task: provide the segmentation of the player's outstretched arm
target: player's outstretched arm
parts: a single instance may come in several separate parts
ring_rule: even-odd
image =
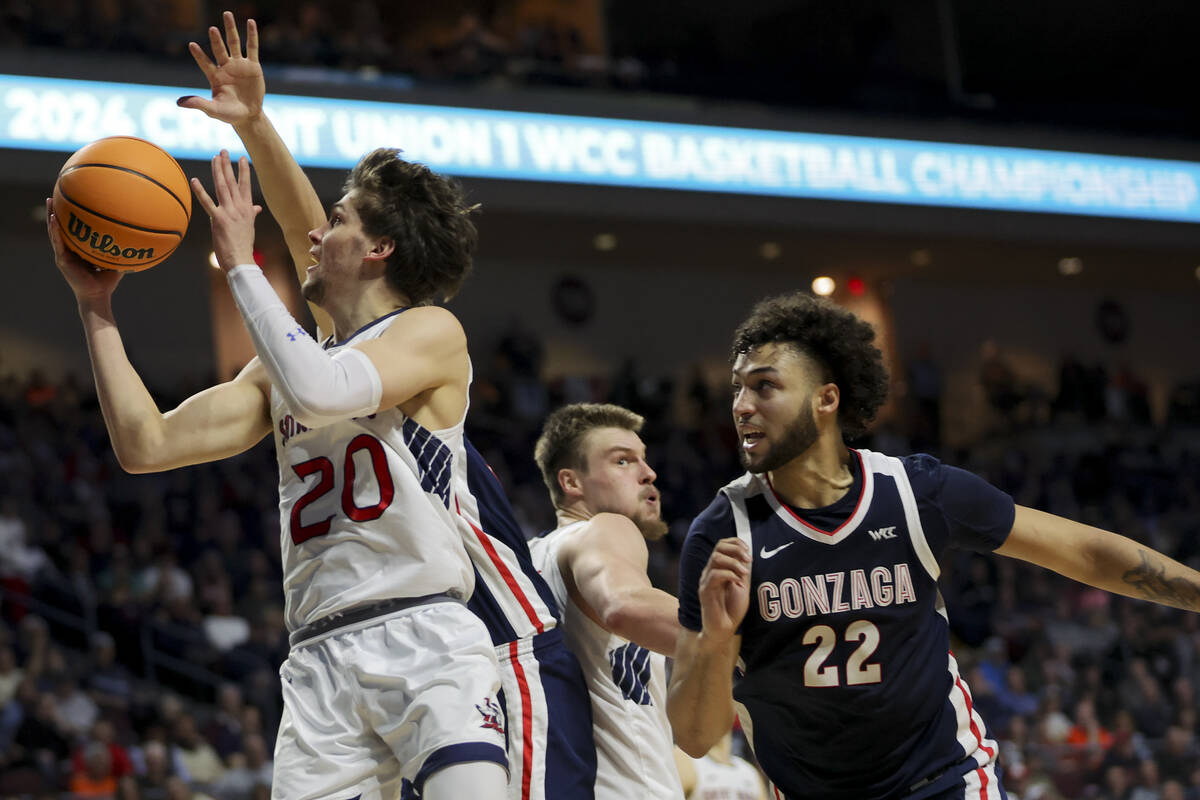
[[[122,273],[92,268],[64,246],[49,198],[47,202],[47,228],[56,263],[75,295],[88,344],[99,401],[114,451],[124,470],[137,473],[160,471],[226,457],[248,449],[268,432],[270,424],[266,379],[261,369],[248,368],[233,381],[209,389],[185,401],[176,409],[163,415],[128,359],[113,313],[111,298]]]
[[[199,43],[189,42],[189,51],[209,82],[212,93],[211,99],[194,96],[181,97],[177,102],[181,107],[197,109],[211,117],[231,124],[245,146],[253,162],[266,203],[280,226],[299,278],[303,283],[310,260],[308,232],[322,225],[325,215],[319,196],[263,110],[265,82],[259,58],[259,38],[255,20],[247,19],[245,54],[234,15],[227,11],[223,13],[224,36],[215,25],[208,30],[213,57],[209,57]],[[317,307],[310,306],[319,328],[328,334],[334,331],[328,315]]]
[[[702,628],[700,632],[684,629],[677,644],[675,662],[668,690],[668,714],[678,746],[694,758],[701,758],[732,727],[734,719],[732,692],[733,674],[741,644],[741,636],[736,633],[749,606],[749,575],[751,556],[746,544],[737,538],[726,538],[717,543],[700,577],[699,596],[701,604]]]
[[[589,616],[610,632],[667,656],[673,656],[681,627],[678,621],[678,602],[673,596],[654,587],[647,576],[648,552],[644,537],[631,520],[619,514],[602,513],[593,517],[583,532],[565,542],[558,552],[559,567],[566,581],[568,590]]]
[[[1041,566],[1078,581],[1110,592],[1192,611],[1200,611],[1200,573],[1148,547],[1123,536],[1054,515],[1018,505],[1012,529],[1006,541],[996,552]]]

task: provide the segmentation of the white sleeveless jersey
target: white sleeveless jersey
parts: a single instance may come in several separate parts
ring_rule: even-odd
[[[277,389],[271,388],[271,409],[280,474],[281,541],[286,622],[291,631],[332,613],[370,601],[444,593],[466,601],[471,594],[475,577],[452,515],[451,473],[462,460],[463,420],[451,428],[430,432],[394,407],[310,430],[294,419]],[[331,352],[381,335],[400,311],[371,322],[341,344],[326,347]]]
[[[731,758],[731,763],[725,764],[707,756],[694,760],[696,774],[696,785],[687,800],[759,800],[763,784],[758,772],[749,762],[735,756]]]
[[[596,800],[682,800],[683,792],[674,760],[673,738],[666,712],[665,658],[601,628],[571,600],[558,565],[558,550],[566,539],[581,532],[587,521],[565,526],[529,542],[534,564],[551,588],[563,614],[563,630],[569,647],[581,663],[590,694],[593,713],[593,732],[597,753]]]

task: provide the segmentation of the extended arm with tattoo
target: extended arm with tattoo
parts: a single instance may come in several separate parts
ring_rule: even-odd
[[[1018,505],[1012,531],[1006,542],[995,552],[1045,567],[1080,582],[1111,592],[1187,610],[1200,611],[1200,573],[1142,544],[1120,535]]]

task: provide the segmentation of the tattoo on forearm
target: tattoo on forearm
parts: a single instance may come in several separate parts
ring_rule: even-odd
[[[1152,560],[1146,551],[1138,550],[1142,562],[1139,566],[1124,573],[1121,579],[1145,598],[1152,601],[1192,610],[1200,609],[1200,586],[1188,579],[1181,577],[1167,578],[1165,567],[1161,561]]]

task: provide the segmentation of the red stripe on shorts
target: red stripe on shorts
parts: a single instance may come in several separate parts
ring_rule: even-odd
[[[970,729],[977,740],[978,746],[986,753],[989,758],[994,755],[994,750],[983,744],[981,732],[973,717],[972,711],[973,707],[970,695],[960,679],[956,677],[956,684],[964,696]]]
[[[514,641],[509,643],[509,656],[520,691],[522,707],[521,715],[523,740],[522,749],[522,800],[529,800],[532,776],[533,744],[532,719],[532,702],[527,680],[524,670],[519,660],[518,647],[518,642]]]

